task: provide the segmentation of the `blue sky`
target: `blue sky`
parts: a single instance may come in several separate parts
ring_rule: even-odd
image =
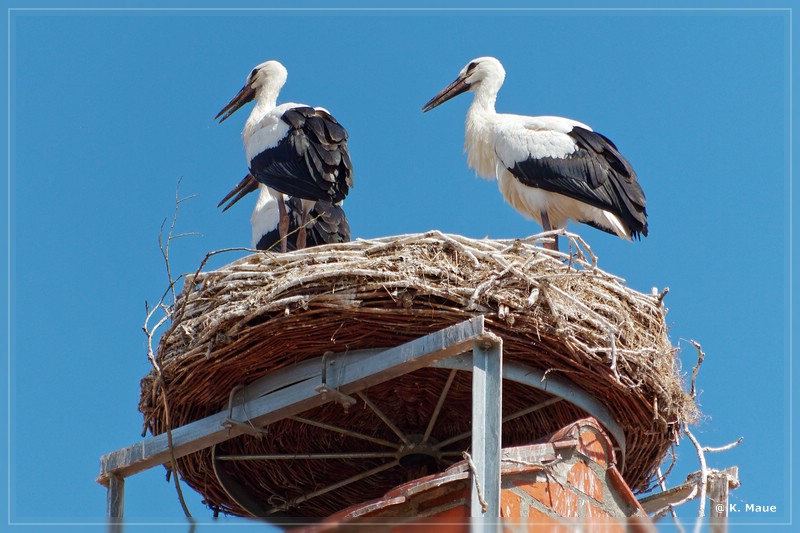
[[[511,238],[531,235],[540,229],[505,204],[495,184],[475,177],[462,151],[464,115],[471,96],[463,95],[425,115],[419,109],[473,57],[493,55],[503,62],[508,76],[497,100],[497,111],[534,115],[560,115],[582,121],[612,139],[635,167],[648,200],[650,236],[633,245],[585,226],[571,226],[591,244],[603,269],[621,276],[636,290],[670,287],[666,300],[672,343],[680,346],[684,371],[690,372],[697,354],[686,338],[698,341],[707,355],[698,379],[703,420],[693,430],[704,445],[719,446],[745,436],[738,449],[708,456],[711,467],[739,466],[742,484],[730,501],[778,506],[775,514],[738,513],[733,523],[787,524],[791,519],[790,495],[798,467],[791,460],[791,383],[796,380],[790,303],[797,303],[790,238],[797,188],[790,168],[797,130],[789,84],[793,81],[791,23],[797,1],[704,3],[712,10],[682,9],[691,3],[661,2],[662,9],[631,9],[633,2],[591,4],[624,9],[395,10],[6,10],[9,50],[4,71],[9,83],[7,192],[3,216],[9,223],[4,299],[8,300],[7,386],[8,470],[9,522],[61,524],[102,521],[106,491],[94,482],[100,455],[136,442],[140,434],[139,381],[149,370],[142,327],[146,301],[157,301],[167,284],[157,241],[160,223],[172,214],[177,181],[182,196],[196,196],[182,205],[176,229],[201,234],[176,241],[170,254],[173,272],[193,271],[208,251],[249,244],[252,197],[222,215],[215,204],[247,171],[239,133],[250,107],[220,125],[212,118],[238,91],[251,67],[270,58],[282,61],[290,75],[279,99],[327,107],[349,131],[356,186],[345,203],[354,237],[367,238],[437,229],[472,237]],[[173,488],[158,468],[130,478],[126,485],[126,517],[135,523],[181,522],[183,516]],[[690,442],[682,441],[670,486],[700,467]],[[195,517],[211,521],[199,495],[184,489]],[[54,3],[4,2],[5,7],[53,7]],[[127,6],[132,4],[75,2],[74,7]],[[516,2],[507,7],[544,7],[552,4]],[[696,507],[688,504],[682,513],[691,518]],[[461,7],[486,7],[470,1]]]

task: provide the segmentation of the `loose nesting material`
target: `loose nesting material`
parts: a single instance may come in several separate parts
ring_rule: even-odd
[[[588,246],[578,237],[568,233],[569,254],[534,246],[543,236],[522,240],[481,240],[433,232],[317,247],[281,255],[256,252],[214,271],[190,274],[170,313],[172,322],[160,340],[157,357],[163,380],[153,371],[142,380],[139,408],[152,435],[177,427],[226,409],[231,388],[250,383],[270,372],[328,352],[395,346],[483,313],[489,330],[503,338],[504,360],[524,363],[573,382],[605,405],[626,434],[625,480],[635,492],[650,490],[659,464],[677,439],[682,425],[693,422],[699,414],[692,398],[685,390],[676,350],[668,340],[664,308],[658,297],[628,289],[620,278],[600,270]],[[228,461],[228,471],[252,497],[274,506],[381,465],[383,459],[336,460]],[[216,454],[277,454],[375,451],[376,444],[287,419],[270,426],[265,439],[244,435],[217,446]],[[366,395],[407,434],[423,434],[449,374],[448,370],[427,368],[366,390]],[[409,479],[396,467],[293,506],[289,514],[321,517],[380,495]],[[587,414],[563,400],[503,425],[503,446],[529,445]],[[224,490],[215,476],[210,448],[178,459],[177,469],[188,484],[203,495],[208,505],[233,514],[247,514]],[[398,437],[361,402],[347,411],[333,402],[305,413],[303,417],[392,441]],[[471,376],[459,371],[447,395],[433,433],[439,442],[470,429]],[[551,398],[548,393],[506,381],[503,392],[503,411],[508,414]],[[469,438],[452,444],[452,451],[467,449]],[[166,392],[170,414],[167,418],[162,397]]]

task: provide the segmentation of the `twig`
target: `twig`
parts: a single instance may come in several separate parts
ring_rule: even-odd
[[[662,304],[665,297],[669,292],[669,287],[665,287],[656,297],[657,301],[661,304]]]
[[[174,452],[174,447],[169,412],[169,408],[167,400],[167,392],[162,379],[161,385],[163,405],[165,410],[165,421],[171,465],[175,473],[173,477],[175,487],[179,497],[179,501],[186,517],[191,520],[192,516],[185,501],[179,481],[179,471],[176,458]],[[161,379],[160,374],[158,379]]]
[[[615,330],[610,326],[608,330],[608,335],[611,352],[611,362],[610,369],[613,373],[618,383],[622,383],[620,375],[617,368],[617,355],[615,335]]]
[[[174,231],[179,211],[180,204],[194,197],[194,195],[183,198],[179,197],[179,189],[182,178],[179,178],[176,188],[175,197],[175,205],[169,230],[165,242],[163,237],[165,220],[161,224],[158,238],[159,248],[165,263],[166,274],[169,282],[168,287],[162,295],[157,305],[151,310],[146,302],[146,316],[143,330],[147,337],[147,355],[157,374],[157,386],[160,386],[162,401],[164,408],[164,415],[171,466],[175,473],[174,482],[180,503],[185,515],[193,525],[192,516],[185,501],[179,481],[179,471],[174,449],[167,389],[160,366],[157,361],[153,345],[154,332],[170,319],[169,309],[164,303],[165,298],[171,293],[174,306],[176,297],[174,288],[180,276],[176,279],[172,278],[169,256],[170,245],[172,240],[186,236],[195,235],[197,233],[184,233],[175,235]],[[163,310],[164,314],[151,329],[149,324],[157,309]]]
[[[206,255],[192,276],[191,279],[185,276],[190,287],[196,284],[202,270],[210,259],[216,255],[233,251],[250,250],[250,249],[238,247],[233,247],[210,252],[206,254]],[[182,304],[178,310],[180,311],[177,315],[173,317],[173,325],[180,323],[186,311],[187,306],[190,301],[189,295],[187,293],[187,297],[183,299]],[[167,333],[167,339],[172,331],[171,328]]]
[[[483,290],[494,283],[500,278],[504,277],[513,268],[513,264],[509,264],[504,270],[498,273],[494,273],[485,281],[476,287],[470,299],[470,309],[474,308],[478,298]]]
[[[708,447],[710,446],[703,447],[703,452],[708,453],[715,453],[720,452],[727,451],[734,448],[739,445],[743,441],[743,437],[739,437],[736,441],[719,447]]]
[[[187,233],[174,235],[174,231],[179,211],[180,204],[195,197],[195,194],[184,198],[180,198],[179,193],[179,188],[182,181],[182,177],[180,177],[176,185],[175,194],[175,205],[169,231],[167,237],[166,243],[163,242],[163,237],[164,225],[166,222],[166,217],[162,222],[158,237],[158,242],[165,265],[167,276],[170,281],[170,291],[171,289],[174,303],[175,299],[174,286],[169,260],[169,249],[172,240],[182,237],[192,235],[199,235],[196,233]]]
[[[692,371],[691,386],[690,395],[693,400],[696,398],[697,391],[696,386],[696,380],[700,367],[703,362],[705,357],[705,353],[703,352],[700,344],[693,340],[686,341],[691,344],[697,349],[698,355],[698,360]]]
[[[707,490],[708,472],[704,451],[703,449],[695,437],[687,427],[683,427],[684,432],[696,448],[700,465],[700,490],[699,501],[698,518],[695,524],[695,533],[699,533],[702,525],[702,519],[705,515],[705,502]]]
[[[147,321],[143,327],[143,329],[147,336],[148,342],[147,352],[149,360],[160,376],[161,372],[161,368],[156,359],[152,345],[153,337],[153,333],[170,318],[165,314],[155,325],[151,331],[147,330]],[[148,317],[152,316],[148,313]]]

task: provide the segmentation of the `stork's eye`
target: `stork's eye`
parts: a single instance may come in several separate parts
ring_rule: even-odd
[[[467,65],[467,71],[465,72],[469,73],[477,67],[478,63],[473,61],[474,62],[469,63],[468,67]]]

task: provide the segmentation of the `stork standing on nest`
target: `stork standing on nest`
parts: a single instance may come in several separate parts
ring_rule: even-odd
[[[306,247],[306,226],[310,213],[318,200],[338,204],[345,198],[353,184],[353,171],[347,144],[347,132],[327,110],[294,103],[276,105],[277,97],[287,78],[287,70],[278,61],[267,61],[257,66],[250,72],[242,89],[216,116],[222,122],[245,104],[255,99],[256,104],[246,122],[242,133],[250,174],[260,183],[266,186],[276,201],[280,216],[278,227],[283,252],[287,250],[286,238],[290,224],[285,205],[284,194],[301,200],[300,223],[296,243],[298,248]]]
[[[224,212],[246,195],[257,190],[259,194],[257,202],[251,217],[252,235],[252,246],[259,250],[268,250],[274,252],[282,251],[284,241],[281,238],[278,230],[280,215],[277,201],[270,192],[269,188],[259,183],[252,175],[248,174],[239,184],[234,187],[218,205],[219,207],[231,200],[223,209]],[[309,214],[309,220],[306,226],[307,235],[306,247],[316,246],[333,243],[347,242],[351,240],[349,224],[342,206],[321,200],[315,203]],[[285,242],[287,251],[297,250],[297,231],[302,225],[302,201],[296,198],[287,196],[284,203],[289,223]]]
[[[492,57],[481,57],[472,61],[463,68],[456,79],[423,106],[424,113],[467,90],[474,93],[473,101],[467,113],[465,148],[468,152],[468,165],[481,177],[498,180],[498,186],[506,201],[522,214],[537,221],[546,230],[565,228],[568,220],[584,223],[627,240],[648,234],[644,194],[632,167],[609,139],[582,123],[566,118],[551,116],[534,117],[499,113],[495,111],[496,96],[505,78],[505,71],[499,61]],[[558,249],[558,238],[556,234],[551,245],[545,244],[547,248]]]

